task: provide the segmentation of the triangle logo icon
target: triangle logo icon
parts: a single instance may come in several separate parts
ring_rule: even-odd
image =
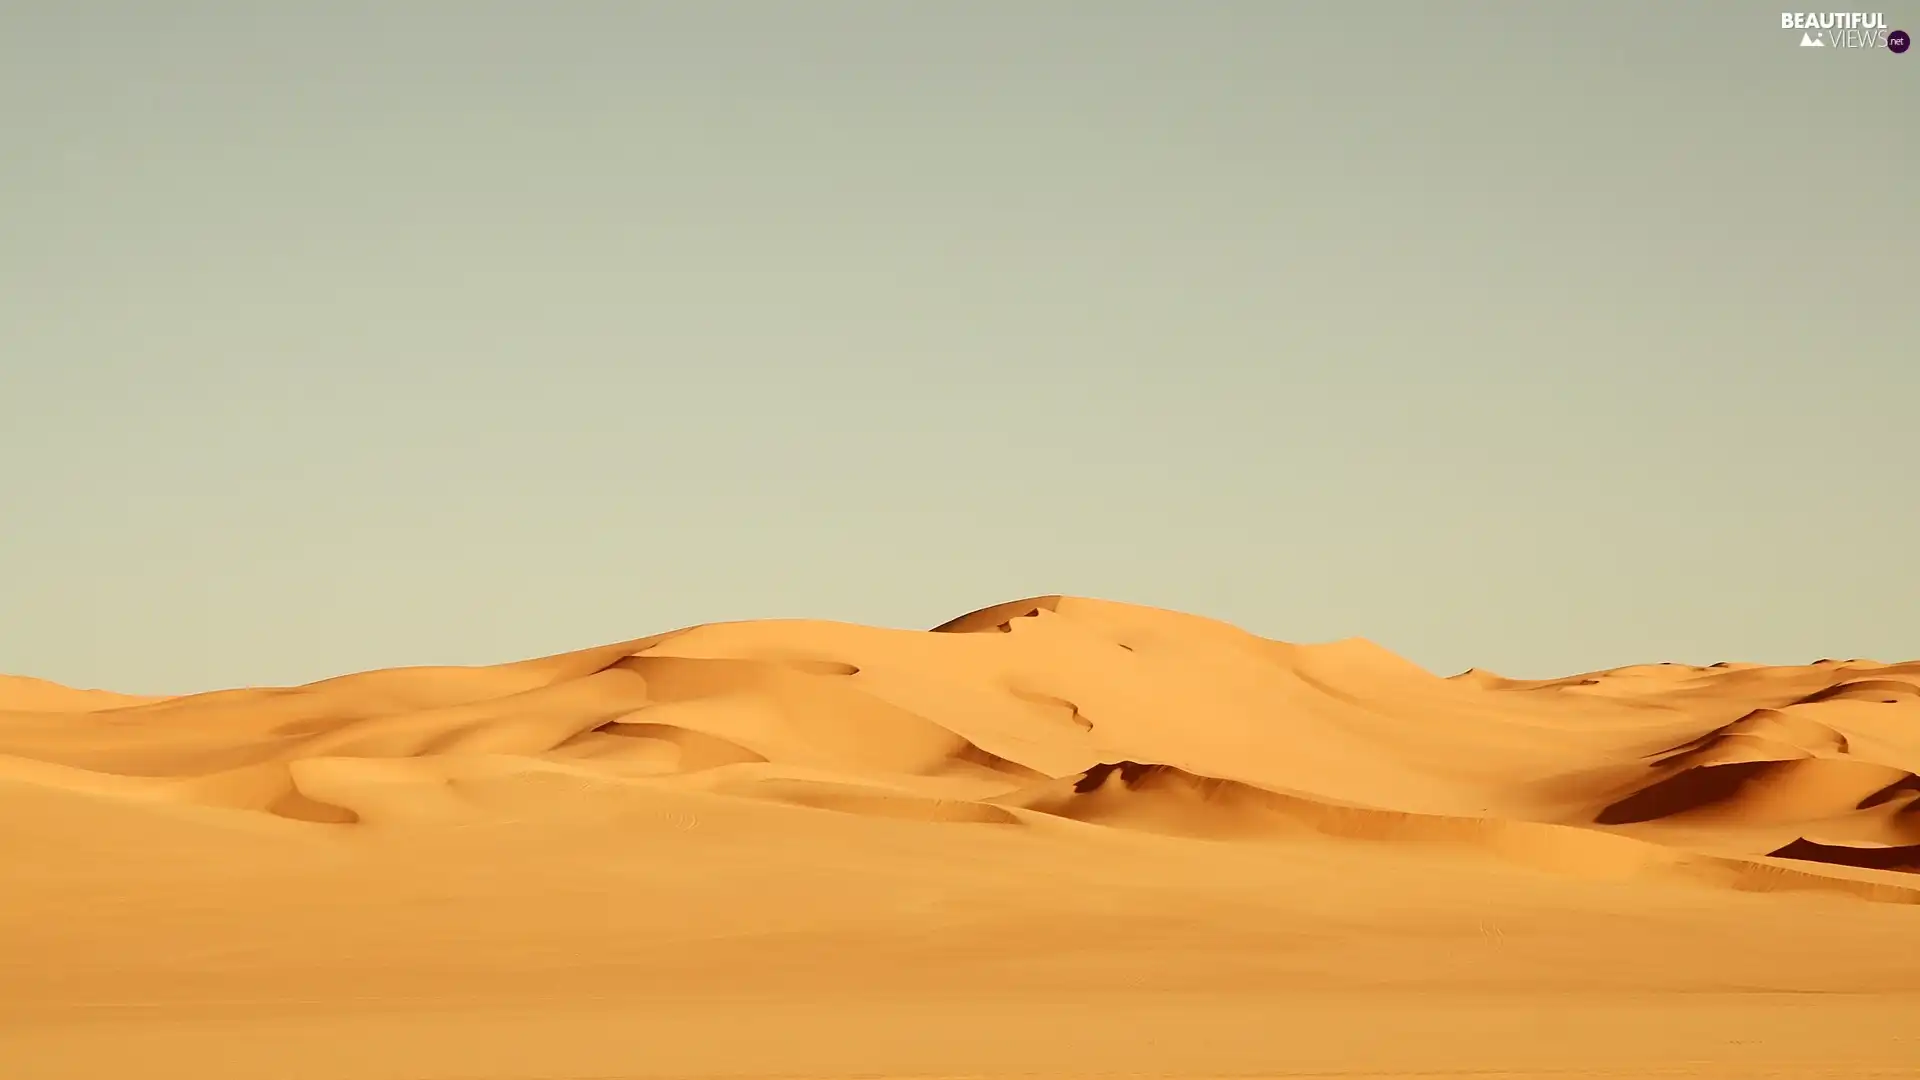
[[[1824,42],[1820,39],[1814,37],[1809,33],[1803,33],[1803,38],[1801,43],[1801,47],[1824,47]]]

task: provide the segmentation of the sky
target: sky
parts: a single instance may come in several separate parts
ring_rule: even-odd
[[[1366,637],[1442,675],[1473,666],[1534,678],[1633,663],[1920,658],[1920,51],[1803,49],[1772,7],[1743,3],[886,2],[138,4],[0,2],[0,671],[148,694],[296,683],[378,666],[499,663],[724,619],[816,618],[920,629],[1003,599],[1064,592],[1192,611],[1290,642]],[[1920,30],[1912,3],[1888,24]]]

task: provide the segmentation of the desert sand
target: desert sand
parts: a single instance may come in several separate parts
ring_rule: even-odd
[[[1290,645],[1190,615],[1101,601],[1050,596],[995,606],[923,633],[802,620],[714,624],[506,666],[378,670],[299,686],[148,699],[0,677],[1,1077],[541,1080],[594,1077],[1915,1076],[1920,1065],[1920,664],[1825,660],[1799,667],[1647,665],[1530,682],[1474,671],[1443,679],[1364,641]]]

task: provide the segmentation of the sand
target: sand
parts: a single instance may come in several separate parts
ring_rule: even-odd
[[[995,606],[924,633],[801,620],[716,624],[507,666],[380,670],[299,686],[146,699],[0,676],[0,1076],[452,1080],[648,1077],[1909,1076],[1920,1054],[1920,665],[1831,660],[1797,667],[1648,665],[1527,683],[1475,670],[1442,679],[1364,641],[1292,646],[1189,615],[1101,601],[1048,596]]]

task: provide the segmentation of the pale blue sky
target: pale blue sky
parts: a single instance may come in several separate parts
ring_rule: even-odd
[[[0,670],[150,693],[302,681],[379,665],[499,662],[724,618],[813,617],[917,627],[1023,594],[1065,591],[1190,610],[1290,641],[1365,635],[1430,668],[1549,675],[1631,662],[1920,657],[1920,141],[1920,53],[1804,51],[1762,4],[802,3],[25,4],[0,2]]]

